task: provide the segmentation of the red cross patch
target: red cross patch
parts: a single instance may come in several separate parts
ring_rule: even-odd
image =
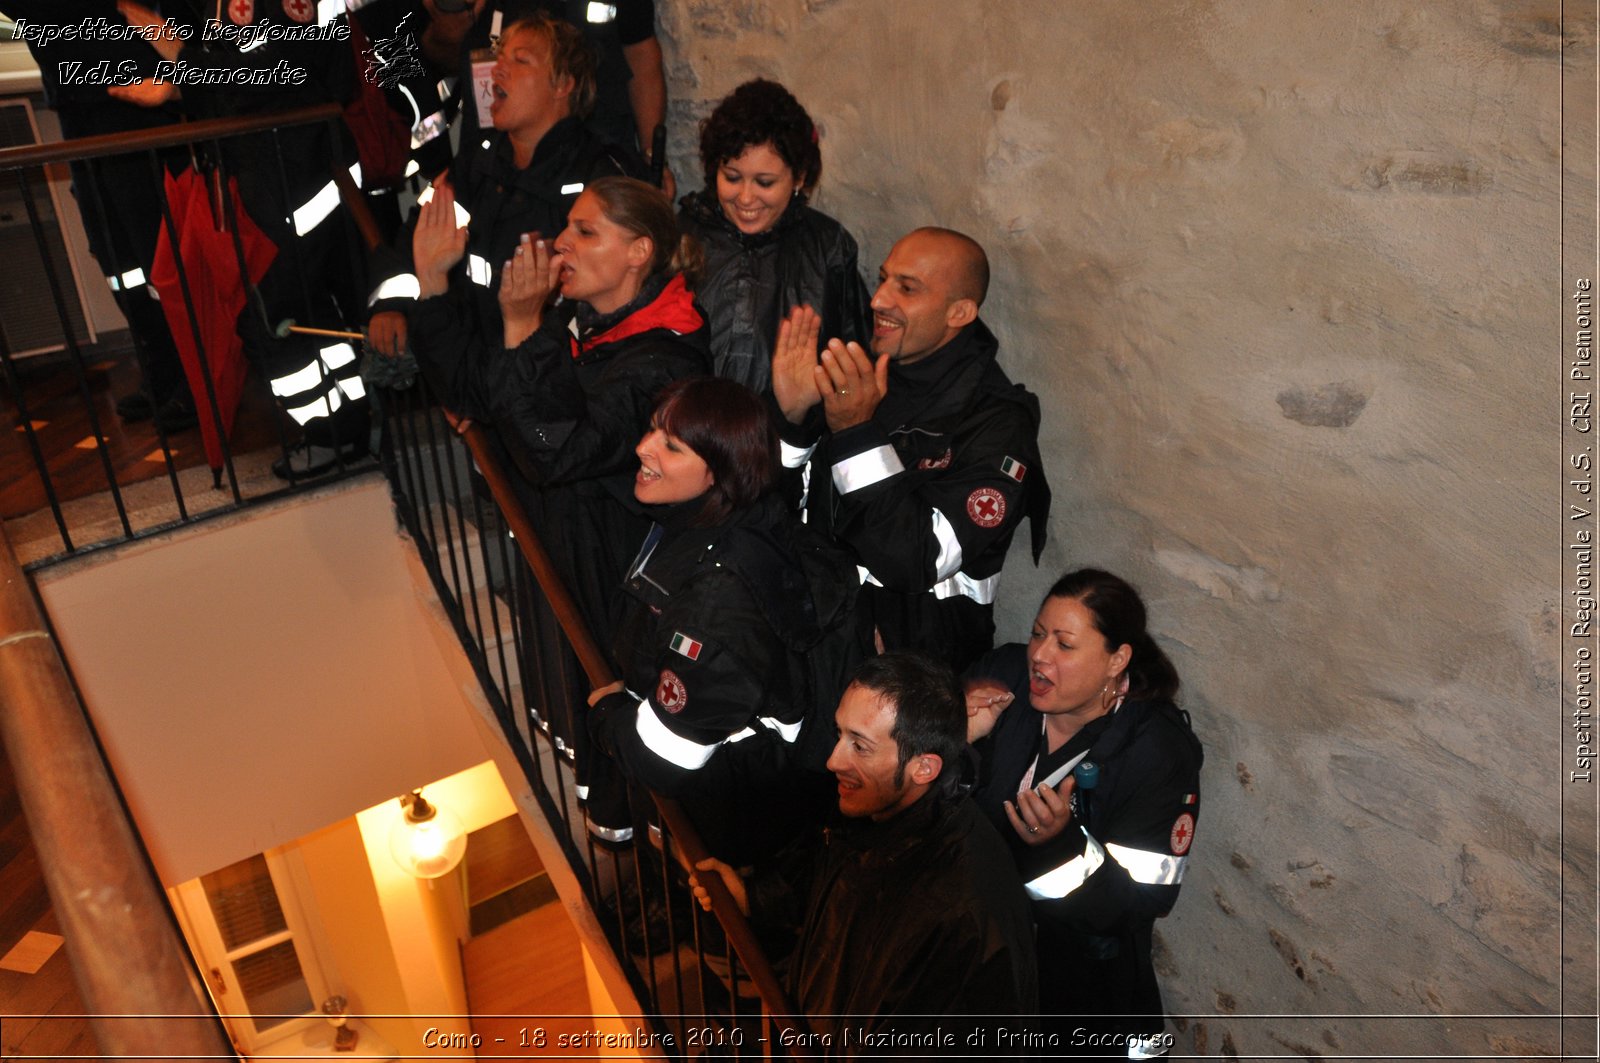
[[[970,519],[980,527],[991,528],[1001,525],[1005,517],[1006,505],[1003,495],[996,489],[989,487],[982,487],[972,492],[967,499],[966,506]]]
[[[1184,855],[1191,845],[1194,834],[1195,819],[1190,813],[1182,813],[1175,822],[1172,828],[1170,838],[1170,845],[1172,852],[1176,855]]]
[[[663,669],[660,676],[654,700],[657,706],[671,714],[676,714],[682,711],[687,703],[686,687],[680,678],[672,671]]]
[[[254,0],[230,0],[228,7],[228,14],[231,22],[238,25],[251,25],[254,21]]]
[[[298,23],[305,24],[311,21],[315,13],[311,0],[282,0],[282,9],[285,16]]]
[[[953,453],[952,449],[947,449],[939,458],[925,458],[920,460],[916,467],[920,470],[941,470],[949,467],[953,458]]]

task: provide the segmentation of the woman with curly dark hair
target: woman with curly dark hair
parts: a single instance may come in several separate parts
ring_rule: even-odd
[[[821,161],[814,122],[792,94],[777,82],[757,78],[736,88],[702,124],[700,149],[706,188],[680,200],[680,220],[684,231],[700,238],[706,258],[697,296],[708,317],[715,372],[762,393],[769,391],[773,342],[781,320],[795,308],[807,304],[821,316],[821,336],[864,342],[868,339],[869,294],[859,275],[856,242],[837,221],[807,205],[820,175]]]

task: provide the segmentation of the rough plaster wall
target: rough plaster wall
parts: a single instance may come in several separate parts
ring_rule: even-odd
[[[1539,1013],[1557,1009],[1557,753],[1557,561],[1550,515],[1558,474],[1552,360],[1560,349],[1558,299],[1560,5],[1556,0],[1438,3],[1157,0],[1136,4],[1007,0],[657,0],[671,88],[674,168],[684,189],[700,185],[694,126],[738,82],[758,74],[783,80],[820,121],[825,166],[818,203],[857,234],[869,276],[898,233],[939,222],[975,234],[989,249],[996,277],[984,315],[1001,339],[1003,364],[1045,401],[1044,449],[1056,495],[1044,572],[1013,551],[1000,630],[1021,637],[1050,575],[1087,562],[1111,566],[1143,587],[1207,748],[1204,816],[1182,902],[1158,929],[1169,1009],[1213,1016],[1185,1028],[1194,1049],[1268,1053],[1551,1050],[1548,1037],[1508,1020],[1477,1027],[1375,1021],[1267,1022],[1228,1013]],[[1568,18],[1566,38],[1592,64],[1591,19]]]

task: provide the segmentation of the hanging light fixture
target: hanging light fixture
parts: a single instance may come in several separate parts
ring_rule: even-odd
[[[446,875],[458,865],[465,851],[467,840],[463,826],[455,814],[427,802],[420,789],[398,798],[404,811],[403,819],[393,827],[390,837],[391,855],[402,870],[417,878],[431,879]]]

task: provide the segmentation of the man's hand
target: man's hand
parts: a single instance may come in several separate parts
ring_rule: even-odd
[[[144,78],[137,82],[127,85],[109,85],[106,90],[109,97],[141,107],[154,108],[162,106],[179,96],[179,92],[174,83],[154,78]]]
[[[383,357],[398,358],[406,348],[408,337],[408,325],[406,315],[402,312],[390,310],[374,313],[369,321],[366,345]]]
[[[711,857],[706,857],[695,865],[696,871],[702,873],[714,870],[719,874],[742,914],[746,916],[750,915],[748,895],[743,879],[739,875],[730,865]],[[689,883],[695,898],[704,911],[712,911],[710,894],[701,883],[695,872],[690,872]]]
[[[448,273],[465,255],[468,238],[467,229],[456,227],[453,188],[447,179],[441,179],[431,186],[433,194],[422,207],[413,236],[413,259],[420,290],[420,299],[441,295],[448,290]]]
[[[131,28],[145,32],[145,39],[163,60],[176,61],[183,48],[183,42],[160,31],[165,28],[165,22],[159,14],[150,8],[133,0],[118,0],[116,7]]]
[[[820,317],[810,306],[802,305],[792,309],[788,316],[781,321],[775,341],[771,372],[774,397],[785,417],[792,424],[800,424],[806,413],[821,400],[815,372],[818,368],[818,344],[820,332]]]
[[[976,679],[967,681],[965,694],[967,715],[967,741],[970,745],[991,733],[1000,715],[1014,700],[1013,693],[992,679]]]
[[[857,343],[832,339],[820,356],[820,362],[814,372],[817,389],[821,396],[829,430],[835,432],[869,421],[887,393],[890,355],[886,354],[878,358],[875,365],[869,353]]]
[[[1041,845],[1059,835],[1071,822],[1070,798],[1076,786],[1076,779],[1070,773],[1058,788],[1041,786],[1020,792],[1015,802],[1006,802],[1004,807],[1008,818],[1020,839],[1030,845]]]
[[[559,283],[562,256],[553,252],[545,240],[532,238],[537,234],[523,234],[511,259],[503,264],[498,297],[503,319],[504,345],[508,350],[517,347],[540,327],[545,304]]]

